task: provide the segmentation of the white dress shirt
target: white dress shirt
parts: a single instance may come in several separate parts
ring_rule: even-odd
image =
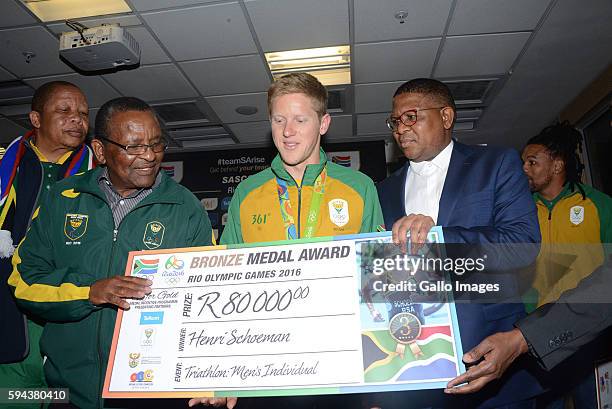
[[[449,165],[454,143],[452,141],[434,158],[430,161],[415,162],[411,162],[407,173],[405,189],[405,210],[407,215],[414,214],[422,214],[431,217],[437,225],[439,203]]]

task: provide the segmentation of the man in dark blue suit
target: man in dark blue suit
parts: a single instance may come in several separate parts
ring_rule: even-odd
[[[414,79],[398,87],[393,99],[393,112],[387,122],[398,145],[408,160],[405,166],[379,184],[379,195],[387,228],[392,226],[394,242],[405,248],[408,233],[414,250],[424,242],[431,227],[436,225],[442,226],[445,243],[492,245],[500,244],[509,247],[496,253],[498,266],[526,267],[535,260],[539,249],[540,235],[536,211],[518,153],[514,150],[477,146],[469,146],[453,141],[451,135],[456,113],[454,101],[448,87],[439,81],[428,79]],[[442,391],[428,391],[415,395],[408,392],[394,395],[391,400],[399,407],[413,407],[409,402],[415,398],[426,407],[513,408],[534,408],[533,397],[541,392],[541,387],[533,375],[518,365],[496,382],[492,383],[475,395],[467,397],[445,396]],[[487,303],[457,303],[456,306],[463,348],[468,351],[490,334],[512,329],[514,323],[526,313],[521,302]],[[471,282],[499,283],[507,294],[518,294],[517,277],[512,273],[492,273],[486,271],[470,275]],[[511,243],[520,243],[519,247],[513,247]]]

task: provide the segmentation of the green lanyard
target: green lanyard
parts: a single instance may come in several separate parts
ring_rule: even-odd
[[[308,238],[313,237],[320,213],[320,207],[324,192],[324,188],[326,177],[326,166],[314,181],[313,192],[305,226],[304,233],[301,237]],[[279,199],[281,214],[285,231],[286,239],[291,240],[298,238],[298,234],[296,229],[289,197],[288,187],[286,181],[277,177],[277,190]]]

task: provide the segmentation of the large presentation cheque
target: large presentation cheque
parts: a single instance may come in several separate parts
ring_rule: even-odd
[[[395,390],[443,388],[447,381],[463,372],[462,352],[454,304],[449,302],[414,302],[395,295],[384,298],[388,302],[376,302],[372,294],[364,294],[367,267],[364,245],[390,243],[390,232],[250,246],[246,245],[131,252],[125,274],[152,279],[153,292],[142,300],[130,300],[131,309],[118,313],[102,397],[138,397],[257,396],[368,392]],[[442,242],[442,230],[431,230],[430,240]]]

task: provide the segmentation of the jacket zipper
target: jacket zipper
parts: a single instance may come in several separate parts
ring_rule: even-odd
[[[116,242],[117,240],[119,227],[128,216],[131,213],[135,210],[143,206],[139,203],[129,212],[122,219],[117,227],[113,229],[113,239],[111,251],[111,256],[109,260],[106,278],[109,278],[111,273],[112,261],[114,259],[116,248]],[[98,357],[100,365],[100,381],[104,379],[104,373],[106,368],[103,368],[101,364],[102,360],[102,349],[100,343],[100,339],[102,320],[101,313],[98,322]],[[103,408],[101,404],[103,400],[102,396],[103,382],[101,384],[99,381],[100,386],[99,391],[100,400],[99,398],[99,408]],[[114,218],[111,210],[111,216],[114,224]],[[145,200],[147,198],[143,198],[141,202]],[[104,198],[105,203],[107,203]],[[110,212],[110,206],[109,209]]]
[[[102,365],[103,353],[102,355],[101,337],[100,335],[102,331],[102,310],[98,320],[98,335],[97,339],[98,353],[98,357],[100,369],[99,377],[99,394],[100,398],[98,402],[99,404],[99,408],[103,407],[102,403],[103,401],[102,395],[103,383],[101,382],[104,378],[104,373],[105,369]],[[111,251],[109,260],[108,264],[107,273],[105,278],[109,278],[111,273],[112,264],[112,260],[114,259],[116,248],[116,242],[118,234],[118,230],[119,226],[113,229],[113,237]],[[115,220],[114,219],[111,210],[111,219]]]
[[[552,232],[552,210],[554,209],[549,209],[548,220],[548,224],[547,222],[548,228],[548,237],[549,243],[553,243]]]
[[[547,255],[546,258],[546,273],[549,274],[552,269],[552,259],[551,250],[553,249],[552,228],[552,208],[548,208],[548,220],[547,224],[548,236],[548,242],[545,250]]]
[[[300,239],[301,237],[301,225],[300,227],[301,221],[301,195],[303,179],[302,180],[299,186],[297,186],[298,196],[298,205],[297,220],[298,225],[297,228],[297,238]]]
[[[293,176],[289,175],[295,184],[297,189],[298,195],[298,202],[297,221],[297,238],[300,239],[301,237],[301,216],[300,218],[301,212],[301,192],[305,174],[306,173],[304,170],[304,175],[301,180],[299,186]]]
[[[98,318],[97,340],[98,358],[100,368],[98,384],[100,385],[103,375],[103,371],[101,363],[102,361],[102,351],[100,338],[102,322],[102,311],[101,311]],[[102,394],[102,390],[103,386],[99,388],[99,395],[100,397],[98,401],[98,408],[102,408],[102,400],[103,402]]]

